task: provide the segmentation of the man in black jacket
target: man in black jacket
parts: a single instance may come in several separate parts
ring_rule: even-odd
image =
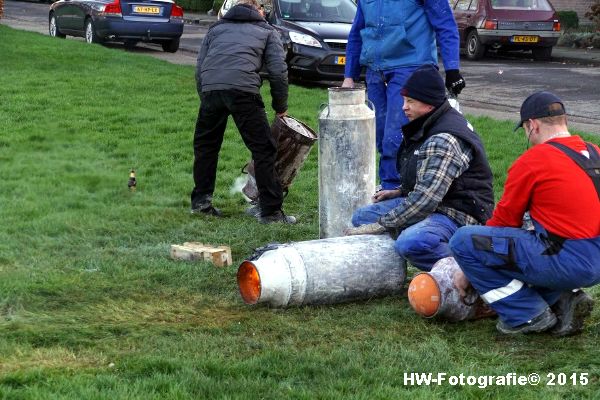
[[[358,209],[353,215],[352,222],[354,226],[374,224],[368,228],[374,232],[388,230],[400,232],[395,244],[395,250],[417,268],[428,271],[440,259],[452,256],[448,243],[454,232],[461,226],[485,223],[490,216],[494,205],[491,170],[482,143],[470,124],[460,113],[452,108],[446,98],[444,83],[437,69],[431,65],[424,65],[416,70],[408,79],[402,91],[404,98],[403,109],[410,122],[402,127],[404,138],[396,161],[403,185],[395,189],[381,190],[373,196],[373,204]],[[349,229],[349,234],[369,233],[364,229]]]
[[[240,0],[222,19],[210,27],[199,51],[196,73],[197,88],[201,101],[194,137],[194,166],[193,171],[195,187],[191,195],[191,213],[220,216],[221,211],[213,206],[212,199],[215,183],[218,158],[228,117],[232,116],[245,144],[251,152],[255,165],[255,176],[258,189],[261,214],[257,219],[262,223],[282,222],[295,224],[295,218],[284,214],[282,210],[283,195],[281,186],[275,172],[276,144],[271,134],[260,92],[261,80],[259,73],[264,64],[268,72],[272,98],[272,106],[278,116],[286,116],[288,89],[287,68],[282,44],[278,33],[264,20],[257,0]]]

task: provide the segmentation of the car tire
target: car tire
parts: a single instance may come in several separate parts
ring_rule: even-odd
[[[98,36],[95,29],[95,26],[91,18],[87,18],[85,22],[85,41],[88,43],[101,43],[101,39]]]
[[[179,48],[180,43],[180,39],[178,38],[176,39],[175,39],[163,42],[162,45],[163,51],[173,53],[177,52]]]
[[[476,31],[472,30],[468,34],[466,42],[466,52],[468,60],[477,60],[481,59],[484,55],[486,50],[486,46],[482,44],[480,39]]]
[[[54,13],[53,12],[50,16],[49,21],[49,35],[52,37],[61,38],[65,38],[66,36],[67,35],[61,33],[57,25],[57,19]]]
[[[551,59],[551,56],[553,47],[537,47],[532,49],[532,54],[534,59],[540,61],[546,61]]]

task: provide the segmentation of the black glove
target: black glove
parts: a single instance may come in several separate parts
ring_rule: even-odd
[[[462,90],[466,86],[465,81],[461,75],[458,69],[446,70],[446,76],[445,85],[449,92],[455,96],[457,96]]]

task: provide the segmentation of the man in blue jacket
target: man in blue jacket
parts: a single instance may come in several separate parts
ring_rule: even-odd
[[[380,155],[379,176],[382,189],[395,189],[401,184],[396,165],[396,155],[402,139],[402,126],[409,122],[402,109],[403,103],[400,91],[407,79],[415,69],[424,64],[437,65],[437,43],[440,48],[446,75],[445,85],[452,94],[458,95],[466,84],[459,71],[459,37],[457,26],[447,0],[399,0],[391,2],[384,0],[359,0],[356,15],[349,35],[346,56],[345,78],[342,87],[354,87],[354,80],[359,79],[361,66],[366,66],[366,81],[369,100],[375,105],[376,117],[376,134],[377,148]]]

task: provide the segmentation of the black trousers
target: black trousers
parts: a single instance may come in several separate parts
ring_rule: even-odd
[[[264,104],[260,95],[236,90],[220,90],[202,93],[200,107],[194,135],[194,157],[193,174],[195,187],[191,195],[192,204],[199,201],[203,196],[212,195],[214,191],[219,151],[221,147],[227,122],[228,116],[232,116],[246,146],[251,152],[255,165],[255,175],[262,215],[269,215],[281,209],[283,198],[281,184],[275,172],[275,162],[277,154],[276,143],[272,136],[266,114]]]

